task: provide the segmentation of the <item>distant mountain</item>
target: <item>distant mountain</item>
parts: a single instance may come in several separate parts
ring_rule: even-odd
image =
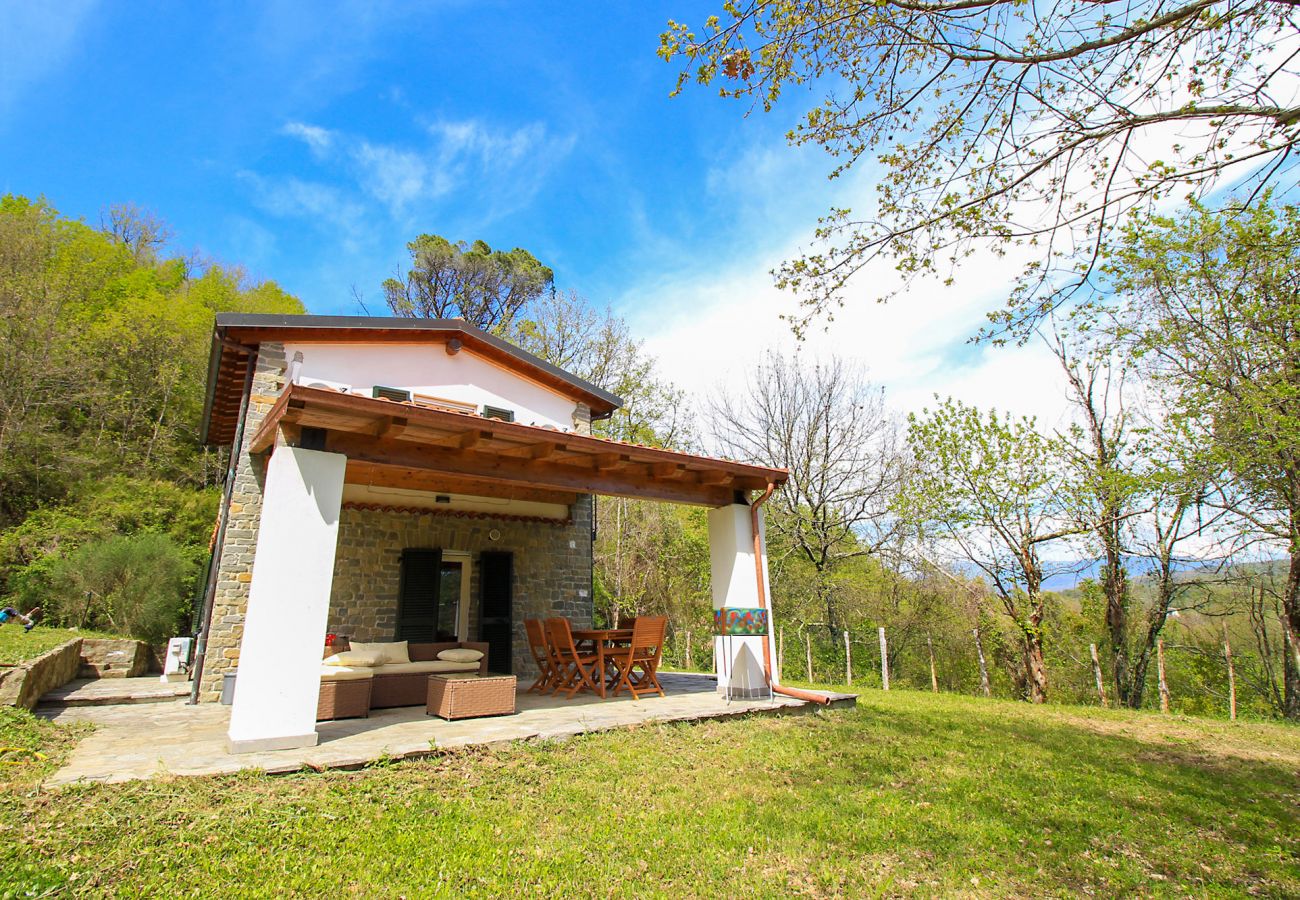
[[[1062,591],[1077,588],[1080,583],[1086,580],[1099,581],[1104,561],[1099,558],[1087,560],[1044,560],[1044,570],[1051,573],[1044,581],[1044,587],[1049,590]],[[1224,566],[1227,560],[1223,559],[1197,560],[1187,559],[1176,562],[1175,571],[1182,574],[1212,572]],[[1125,560],[1131,580],[1141,580],[1149,574],[1151,565],[1150,560],[1142,557],[1130,557]],[[1285,563],[1284,558],[1239,564],[1239,569],[1267,571]]]

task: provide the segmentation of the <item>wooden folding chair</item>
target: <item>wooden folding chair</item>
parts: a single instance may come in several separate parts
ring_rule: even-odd
[[[575,645],[568,619],[556,617],[546,619],[546,632],[549,637],[555,666],[554,693],[564,690],[571,699],[579,690],[588,689],[595,693],[600,693],[594,679],[604,677],[597,671],[600,659],[596,653],[578,649]]]
[[[665,617],[638,617],[633,627],[633,635],[630,645],[607,651],[607,660],[611,661],[617,672],[614,692],[615,696],[626,686],[635,700],[643,693],[655,692],[664,697],[664,692],[657,678],[657,669],[661,658],[667,621]]]
[[[527,691],[544,692],[552,687],[556,676],[556,669],[552,649],[547,639],[546,630],[540,619],[525,619],[524,624],[530,651],[540,674]]]

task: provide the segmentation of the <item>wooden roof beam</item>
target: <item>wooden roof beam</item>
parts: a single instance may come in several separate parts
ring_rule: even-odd
[[[375,464],[427,470],[433,473],[479,479],[504,486],[582,493],[592,493],[709,506],[723,506],[733,501],[731,491],[722,487],[657,482],[617,471],[602,472],[544,461],[527,461],[426,445],[416,445],[399,441],[381,441],[369,436],[333,432],[328,437],[327,450],[347,455],[350,460]]]

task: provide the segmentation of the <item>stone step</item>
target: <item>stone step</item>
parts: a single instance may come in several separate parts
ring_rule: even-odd
[[[37,709],[50,711],[72,707],[166,702],[189,696],[190,684],[186,682],[162,683],[156,675],[134,678],[78,679],[43,695]]]

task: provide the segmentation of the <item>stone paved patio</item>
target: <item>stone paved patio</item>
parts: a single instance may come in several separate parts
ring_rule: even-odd
[[[580,734],[652,722],[701,720],[745,714],[811,711],[815,705],[779,695],[774,701],[725,701],[716,694],[714,680],[709,676],[677,673],[661,675],[667,696],[632,700],[626,697],[602,699],[584,694],[570,700],[519,693],[516,715],[449,722],[426,714],[422,706],[372,711],[370,718],[318,723],[320,743],[312,748],[232,755],[225,751],[230,708],[213,703],[190,706],[182,701],[75,707],[41,712],[55,721],[90,721],[98,727],[75,748],[66,765],[45,782],[49,787],[83,781],[118,782],[167,775],[213,775],[253,768],[277,774],[306,768],[353,768],[383,757],[400,758],[426,755],[441,749],[535,739],[560,739]],[[851,695],[836,695],[838,703],[853,704]]]
[[[169,701],[181,697],[188,698],[190,691],[189,682],[161,682],[157,675],[143,677],[121,678],[77,679],[60,688],[48,692],[41,697],[40,703],[47,707],[84,706]]]

